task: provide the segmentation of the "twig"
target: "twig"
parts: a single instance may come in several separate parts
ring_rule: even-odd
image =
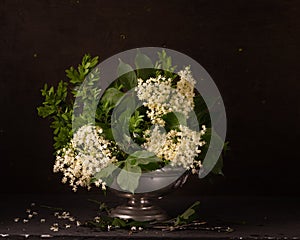
[[[59,208],[45,205],[40,205],[40,207],[50,209],[52,210],[63,211],[63,208]]]

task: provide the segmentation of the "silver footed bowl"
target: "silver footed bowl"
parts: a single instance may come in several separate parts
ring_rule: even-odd
[[[120,197],[128,199],[127,204],[118,206],[110,211],[110,216],[125,219],[132,219],[138,221],[161,221],[166,220],[169,218],[166,212],[162,209],[151,203],[151,200],[159,199],[163,196],[180,187],[185,183],[189,175],[189,171],[186,170],[180,167],[176,167],[166,166],[166,167],[147,173],[143,173],[139,180],[139,184],[134,194],[127,192],[123,190],[119,187],[115,178],[113,182],[110,186],[110,190]]]

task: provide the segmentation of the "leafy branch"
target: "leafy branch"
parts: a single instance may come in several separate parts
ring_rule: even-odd
[[[41,91],[44,100],[42,105],[37,108],[38,114],[40,116],[43,118],[49,118],[51,122],[50,126],[53,130],[54,138],[54,148],[57,150],[62,148],[66,146],[70,140],[72,136],[72,127],[73,109],[74,99],[76,95],[78,86],[83,82],[85,78],[92,70],[98,62],[98,57],[92,58],[89,54],[85,54],[81,62],[76,69],[73,66],[66,70],[66,74],[68,81],[61,80],[56,88],[53,86],[48,86],[46,83]],[[90,93],[86,93],[85,96],[80,96],[84,99],[88,97]]]

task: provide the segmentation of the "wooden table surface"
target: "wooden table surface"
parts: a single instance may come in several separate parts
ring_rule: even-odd
[[[265,197],[257,196],[179,196],[173,193],[167,196],[158,202],[161,207],[168,211],[169,215],[173,217],[181,213],[195,201],[199,200],[201,204],[200,212],[201,220],[213,224],[231,227],[235,230],[231,233],[221,232],[197,230],[184,230],[168,232],[159,230],[144,230],[132,233],[128,230],[99,231],[85,227],[79,227],[75,226],[75,222],[71,224],[71,228],[65,229],[64,225],[67,221],[57,218],[53,215],[56,210],[48,207],[60,208],[68,212],[82,223],[97,216],[99,206],[88,199],[106,202],[111,207],[112,207],[123,201],[109,194],[105,197],[99,194],[92,193],[88,194],[24,195],[1,195],[0,202],[0,239],[43,239],[294,239],[292,240],[300,239],[300,211],[299,202],[300,198],[272,196]],[[23,220],[28,218],[27,208],[38,213],[28,222],[24,223]],[[57,233],[50,230],[50,225],[57,223],[62,227]],[[45,219],[45,223],[41,223],[40,219]],[[13,221],[16,218],[20,218],[18,222]],[[36,206],[31,206],[33,202]]]

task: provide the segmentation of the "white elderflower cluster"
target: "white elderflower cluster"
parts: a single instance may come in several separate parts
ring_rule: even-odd
[[[178,72],[178,74],[180,77],[180,81],[177,82],[177,90],[187,98],[189,102],[191,102],[194,108],[194,104],[193,99],[195,95],[194,91],[194,87],[196,83],[195,79],[193,77],[191,72],[190,67],[186,67],[185,69]]]
[[[206,129],[204,125],[202,126],[202,130],[198,132],[192,130],[185,126],[179,126],[180,131],[172,130],[167,133],[161,131],[157,124],[153,129],[146,132],[145,137],[146,141],[143,146],[149,151],[155,153],[158,157],[162,159],[169,160],[172,166],[181,166],[187,169],[193,168],[202,166],[200,161],[196,161],[195,158],[201,151],[200,148],[206,143],[202,139],[202,137],[205,133]]]
[[[146,130],[144,133],[144,138],[146,139],[146,143],[144,143],[144,147],[150,152],[156,153],[157,156],[161,158],[162,158],[162,154],[160,154],[161,150],[161,148],[166,142],[167,135],[164,130],[164,132],[162,132],[162,128],[159,127],[159,125],[155,125],[151,132],[151,130]]]
[[[160,117],[172,111],[169,103],[172,93],[173,89],[171,86],[172,79],[167,79],[161,76],[156,77],[158,78],[148,78],[145,83],[142,79],[138,79],[138,86],[134,89],[137,93],[138,98],[142,101],[144,106],[148,107],[147,115],[151,120],[151,124],[157,124],[164,125],[164,121]]]
[[[161,76],[154,78],[150,78],[145,81],[145,83],[142,79],[138,79],[138,86],[134,89],[137,93],[139,100],[143,101],[144,106],[148,107],[147,115],[151,120],[151,124],[158,124],[162,126],[165,124],[162,116],[170,112],[176,112],[184,114],[184,116],[188,117],[188,114],[192,111],[194,107],[194,103],[193,99],[194,95],[194,86],[196,82],[193,78],[189,67],[188,67],[178,73],[180,79],[177,84],[176,88],[172,88],[172,79],[170,78],[166,79],[165,77]]]
[[[99,172],[109,164],[116,161],[116,157],[112,156],[111,148],[111,144],[108,140],[104,139],[101,135],[103,131],[100,127],[85,125],[78,130],[73,136],[68,147],[64,148],[57,152],[55,165],[54,166],[54,172],[62,172],[64,176],[62,180],[63,184],[64,183],[68,182],[75,192],[78,186],[86,187],[90,188],[91,179],[95,173]],[[95,183],[97,187],[98,186],[102,185],[102,189],[106,189],[105,188],[106,183],[99,180]]]

